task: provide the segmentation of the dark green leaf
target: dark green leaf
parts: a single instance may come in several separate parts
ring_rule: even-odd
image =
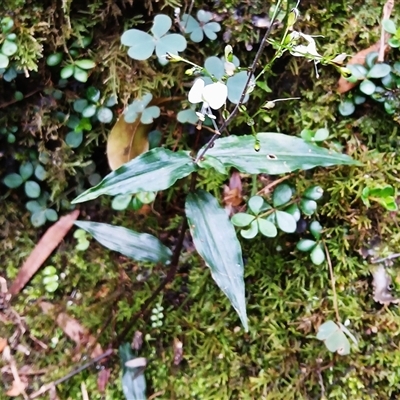
[[[274,207],[278,207],[283,205],[289,202],[293,194],[292,188],[287,184],[283,183],[285,184],[281,184],[276,187],[273,193],[273,205]]]
[[[257,134],[257,138],[260,142],[261,147],[258,152],[254,150],[254,135],[237,136],[233,135],[228,137],[217,139],[214,146],[205,153],[205,160],[209,156],[215,157],[226,167],[234,167],[243,172],[254,174],[261,173],[267,173],[272,175],[285,173],[300,169],[309,169],[318,166],[328,166],[340,164],[353,165],[361,165],[346,155],[334,152],[305,141],[303,139],[278,133],[265,132]]]
[[[201,190],[189,194],[187,198],[185,208],[189,226],[196,249],[211,270],[212,276],[215,281],[220,288],[226,295],[237,312],[246,331],[248,330],[246,310],[244,281],[243,277],[244,271],[241,246],[236,236],[234,228],[224,209],[220,207],[216,199],[210,194]]]
[[[160,262],[165,264],[169,264],[172,253],[170,249],[165,246],[155,237],[146,233],[138,233],[123,227],[100,223],[85,221],[75,221],[75,225],[83,229],[89,233],[100,243],[104,246],[112,250],[120,253],[137,261],[146,261],[156,263]]]
[[[185,177],[195,171],[196,167],[188,152],[182,151],[175,152],[162,148],[156,148],[142,154],[109,174],[96,186],[86,191],[71,202],[76,203],[92,200],[101,195],[133,194],[144,191],[158,191],[167,189],[174,184],[177,180]]]

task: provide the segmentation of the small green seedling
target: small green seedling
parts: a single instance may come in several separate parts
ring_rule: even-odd
[[[42,282],[47,292],[52,293],[56,291],[59,285],[59,276],[57,275],[57,271],[55,267],[51,265],[44,268],[43,272],[44,278],[43,276]]]
[[[340,355],[348,355],[350,352],[350,343],[347,336],[351,339],[356,347],[358,344],[356,339],[354,336],[343,324],[339,323],[339,325],[334,322],[330,320],[320,325],[316,338],[324,342],[328,350],[332,352],[336,352]]]
[[[396,196],[395,189],[391,185],[387,185],[383,187],[365,187],[362,192],[361,198],[364,204],[368,207],[370,207],[370,200],[378,203],[382,206],[389,211],[397,211],[398,207],[396,201]]]
[[[90,239],[90,237],[86,231],[82,229],[77,229],[74,233],[73,235],[76,240],[77,238],[77,242],[78,242],[75,246],[75,248],[79,251],[85,251],[90,245],[89,237]]]

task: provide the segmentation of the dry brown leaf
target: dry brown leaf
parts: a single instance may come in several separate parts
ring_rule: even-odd
[[[7,396],[11,397],[15,397],[19,396],[24,393],[25,389],[27,386],[28,385],[21,380],[14,380],[12,384],[12,386],[6,393]]]
[[[223,201],[225,205],[225,209],[231,214],[234,207],[238,207],[243,201],[242,192],[242,185],[241,178],[239,172],[236,171],[232,173],[229,182],[229,186],[225,185],[224,188]]]
[[[89,330],[81,325],[77,320],[71,317],[65,313],[59,313],[56,317],[56,321],[59,326],[68,337],[76,343],[78,347],[83,348],[92,347],[94,344],[94,349],[91,354],[91,358],[97,357],[104,353],[99,343],[96,343],[96,338],[90,334]],[[45,314],[50,314],[54,310],[54,306],[50,303],[46,302],[40,302],[40,306]]]
[[[392,283],[392,278],[387,272],[385,267],[381,264],[372,270],[373,281],[372,283],[374,288],[373,295],[373,300],[381,304],[399,303],[400,299],[393,296],[390,291],[390,287]]]
[[[348,61],[346,65],[353,64],[359,64],[364,65],[366,56],[371,52],[375,51],[379,52],[380,47],[380,43],[378,42],[373,45],[359,52]],[[338,93],[342,94],[348,92],[360,83],[360,81],[353,83],[347,81],[344,77],[340,77],[337,89]],[[385,52],[389,46],[386,45],[385,44]]]
[[[107,156],[109,165],[112,170],[119,168],[122,165],[148,150],[149,148],[148,134],[150,130],[151,125],[142,124],[139,119],[132,123],[126,123],[124,117],[122,114],[110,132],[107,142]]]
[[[0,354],[2,353],[4,349],[7,345],[8,342],[7,339],[3,338],[0,338]]]
[[[79,210],[76,210],[61,218],[49,228],[39,241],[21,268],[16,278],[8,291],[13,295],[19,293],[63,239],[68,232],[72,227],[79,214]]]
[[[103,369],[99,372],[97,380],[97,387],[100,393],[104,393],[107,385],[109,381],[109,379],[111,375],[111,369],[107,368],[109,369]]]

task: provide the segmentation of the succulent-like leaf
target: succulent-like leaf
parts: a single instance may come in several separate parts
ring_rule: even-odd
[[[196,249],[209,267],[213,278],[222,291],[224,292],[237,312],[246,331],[248,330],[245,299],[244,270],[241,247],[235,233],[234,227],[229,219],[225,210],[221,208],[216,199],[210,194],[201,190],[189,194],[186,201],[185,209],[190,229]]]

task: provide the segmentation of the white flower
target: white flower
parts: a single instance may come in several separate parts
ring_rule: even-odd
[[[189,92],[188,99],[190,103],[195,104],[203,102],[203,107],[210,107],[215,110],[221,108],[225,103],[227,98],[228,90],[226,85],[220,82],[213,83],[206,86],[204,80],[200,79],[197,79]]]
[[[293,56],[299,57],[306,56],[311,56],[315,60],[319,60],[323,58],[318,52],[316,47],[316,43],[312,36],[304,34],[300,32],[293,31],[290,35],[292,43],[293,42],[297,41],[301,38],[305,40],[309,44],[305,45],[297,45],[293,46],[290,52]]]

